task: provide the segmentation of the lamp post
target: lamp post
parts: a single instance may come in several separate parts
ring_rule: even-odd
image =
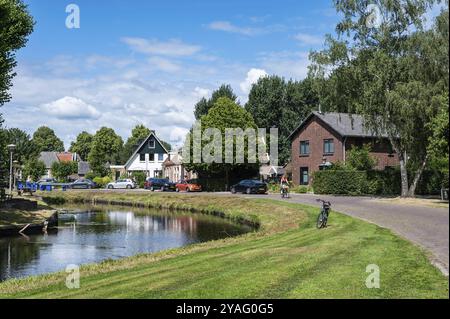
[[[16,147],[16,145],[12,144],[10,144],[6,146],[10,152],[10,167],[9,184],[9,193],[11,196],[12,192],[12,187],[13,163],[13,153]]]

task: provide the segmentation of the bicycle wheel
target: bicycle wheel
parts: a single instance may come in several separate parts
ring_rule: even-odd
[[[317,221],[316,225],[318,229],[320,229],[324,227],[325,227],[326,221],[326,217],[323,211],[322,210],[317,219]]]

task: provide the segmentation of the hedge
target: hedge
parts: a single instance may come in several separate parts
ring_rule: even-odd
[[[379,171],[375,170],[371,171],[333,170],[318,171],[313,174],[313,180],[312,185],[315,193],[320,194],[355,195],[400,195],[401,191],[401,184],[400,173],[398,169],[387,169],[389,170]],[[448,171],[437,171],[425,170],[416,189],[416,195],[435,195],[439,194],[442,187],[448,188]],[[413,177],[413,172],[408,173],[410,181]]]

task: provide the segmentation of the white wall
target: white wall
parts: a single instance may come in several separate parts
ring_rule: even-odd
[[[158,154],[155,154],[155,156],[154,161],[150,161],[149,158],[149,154],[145,154],[145,161],[140,162],[140,157],[139,153],[134,156],[130,162],[130,163],[126,168],[127,172],[140,171],[142,171],[147,172],[147,176],[150,177],[155,177],[155,171],[162,171],[162,164],[165,159],[167,159],[168,155],[167,154],[163,154],[163,158],[160,162],[158,159]]]

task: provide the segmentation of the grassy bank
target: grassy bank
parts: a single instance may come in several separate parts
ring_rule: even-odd
[[[43,222],[51,216],[55,212],[49,206],[42,202],[38,202],[37,208],[32,210],[18,209],[0,207],[0,228],[3,227],[16,226],[30,224],[37,224]]]
[[[54,198],[62,195],[66,200],[74,201],[102,199],[112,202],[140,203],[144,206],[187,209],[195,208],[207,213],[223,213],[228,219],[249,220],[260,223],[260,230],[243,236],[205,243],[153,254],[148,254],[81,267],[81,289],[68,290],[65,286],[65,272],[0,283],[0,297],[63,298],[383,298],[448,298],[448,280],[431,265],[422,251],[408,242],[377,226],[333,212],[330,219],[329,227],[322,230],[315,229],[314,224],[318,208],[269,200],[254,200],[237,197],[177,194],[67,192],[48,195]],[[381,285],[379,289],[366,289],[366,267],[370,264],[377,264],[380,269]]]

